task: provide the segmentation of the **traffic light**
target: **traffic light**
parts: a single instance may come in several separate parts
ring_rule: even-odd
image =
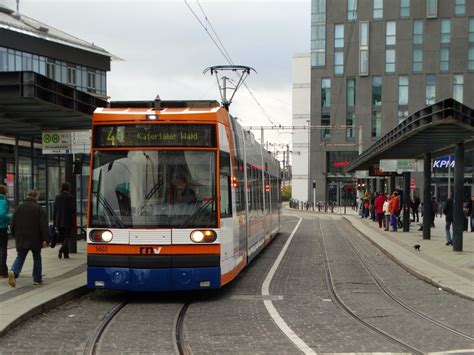
[[[316,189],[316,181],[313,181],[313,189]]]

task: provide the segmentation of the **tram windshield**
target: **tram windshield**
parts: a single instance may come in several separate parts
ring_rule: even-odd
[[[96,151],[93,156],[93,165],[90,213],[90,227],[127,228],[177,228],[216,227],[217,223],[216,212],[215,151],[169,150],[114,150],[112,151]]]

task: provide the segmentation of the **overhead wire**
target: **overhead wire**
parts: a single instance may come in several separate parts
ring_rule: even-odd
[[[187,0],[184,1],[188,8],[212,41],[219,51],[229,64],[234,65],[234,63],[232,59],[214,28],[204,9],[200,4],[199,0],[196,1],[206,21],[209,25],[216,38],[216,39],[212,36],[208,29],[204,24],[196,13],[189,4]],[[273,125],[278,125],[271,117],[271,115],[265,110],[263,106],[256,97],[252,90],[248,86],[245,82],[243,84],[247,90],[254,101],[262,112],[266,119]]]

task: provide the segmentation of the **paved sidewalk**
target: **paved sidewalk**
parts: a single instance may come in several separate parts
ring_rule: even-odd
[[[70,259],[58,259],[58,253],[59,247],[42,249],[43,285],[33,285],[32,273],[33,261],[31,253],[29,253],[20,276],[17,280],[16,288],[9,287],[7,278],[0,278],[0,336],[19,323],[35,315],[39,314],[77,297],[87,292],[86,286],[86,242],[82,240],[77,243],[77,254],[70,254]],[[8,250],[7,264],[10,268],[16,256],[16,249],[12,248]]]
[[[360,218],[357,213],[348,207],[344,216],[342,207],[337,213],[328,213],[297,210],[286,208],[287,211],[303,212],[315,215],[321,214],[338,218],[344,218],[348,221],[362,234],[381,249],[386,255],[408,271],[422,279],[436,286],[474,301],[474,232],[463,232],[463,252],[454,252],[452,246],[445,246],[445,218],[437,216],[435,220],[435,228],[431,228],[431,240],[423,240],[422,232],[418,231],[419,223],[411,223],[410,233],[400,230],[396,232],[386,232],[378,227],[378,223],[371,220]],[[416,251],[413,246],[417,244],[421,245],[420,252]]]

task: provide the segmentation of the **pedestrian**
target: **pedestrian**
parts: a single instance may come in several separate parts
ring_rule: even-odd
[[[451,197],[449,197],[446,202],[443,209],[443,213],[445,214],[446,222],[445,228],[446,244],[444,245],[453,245],[451,235],[451,228],[453,221],[453,201]]]
[[[391,196],[387,194],[386,199],[383,205],[384,219],[384,229],[385,231],[389,231],[390,219],[389,204],[391,197]]]
[[[69,258],[69,241],[70,241],[73,224],[73,219],[75,211],[76,211],[74,198],[70,192],[71,190],[71,184],[67,182],[62,183],[60,193],[55,197],[54,208],[54,214],[53,218],[55,226],[58,230],[58,237],[62,244],[58,253],[58,258],[61,259],[63,255],[65,259]]]
[[[467,207],[468,211],[468,215],[470,218],[470,228],[471,232],[474,232],[474,210],[473,208],[474,194],[472,194],[471,198],[468,202]]]
[[[384,194],[379,194],[374,203],[374,206],[377,217],[378,225],[379,223],[379,228],[382,228],[383,223],[384,219],[384,211],[383,207],[386,200],[386,198]]]
[[[435,197],[432,197],[431,206],[431,214],[432,212],[431,219],[431,228],[435,228],[435,223],[434,223],[436,215],[438,208],[437,204],[436,199]]]
[[[16,279],[20,274],[28,252],[31,251],[33,255],[33,281],[34,285],[38,285],[42,283],[42,271],[41,248],[48,246],[48,222],[46,212],[38,205],[39,193],[37,190],[31,190],[27,193],[25,201],[19,205],[13,214],[11,222],[11,231],[16,243],[17,256],[8,274],[8,281],[10,286],[16,287]]]
[[[421,202],[419,197],[415,195],[411,202],[411,206],[412,212],[413,217],[412,222],[419,222],[419,207]]]
[[[397,231],[398,223],[398,215],[400,207],[400,202],[398,194],[398,190],[393,192],[393,197],[391,201],[391,205],[389,207],[391,215],[390,219],[390,223],[393,227],[392,231],[396,232]]]
[[[4,185],[0,185],[0,277],[6,278],[8,275],[8,268],[6,263],[7,259],[8,237],[8,223],[10,222],[11,216],[9,212],[7,196],[8,194],[8,188]]]

